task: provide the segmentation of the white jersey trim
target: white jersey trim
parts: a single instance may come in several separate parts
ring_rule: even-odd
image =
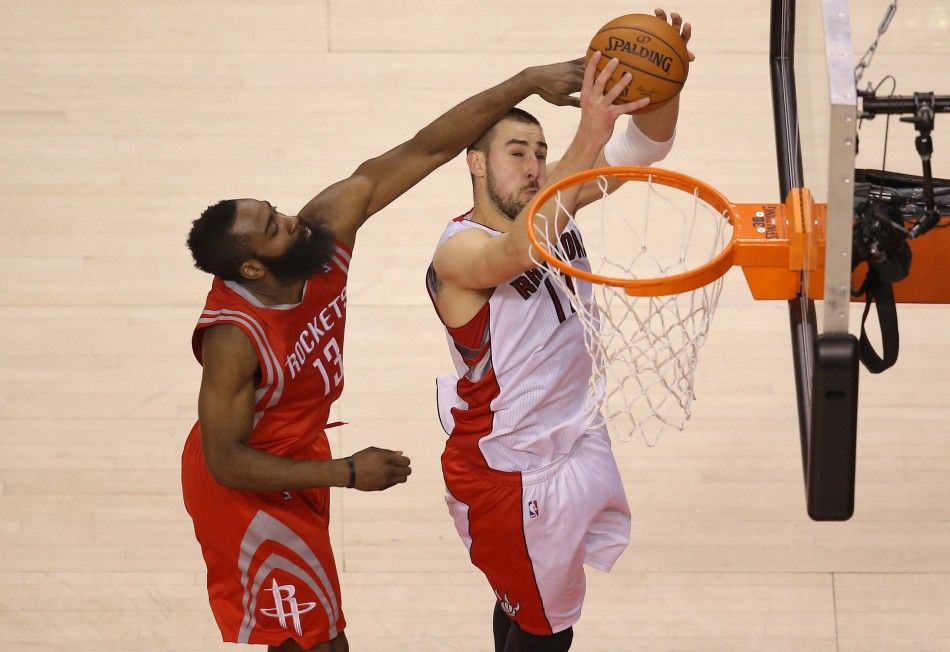
[[[255,391],[255,411],[253,427],[255,427],[267,409],[276,405],[282,395],[284,384],[284,378],[282,368],[267,339],[264,330],[254,318],[246,313],[225,309],[213,311],[204,310],[198,322],[199,325],[209,325],[217,323],[233,323],[245,325],[253,337],[263,363],[264,384]],[[276,387],[270,399],[263,408],[258,408],[259,402],[271,387]]]
[[[274,310],[287,310],[295,308],[301,304],[307,292],[309,284],[309,279],[305,282],[300,302],[289,304],[283,304],[265,305],[251,292],[239,283],[232,281],[224,281],[224,284],[247,301],[252,305],[258,308]]]

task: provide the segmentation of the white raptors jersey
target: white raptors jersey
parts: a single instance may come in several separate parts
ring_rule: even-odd
[[[588,386],[592,365],[584,344],[582,326],[568,296],[547,276],[555,272],[545,267],[534,267],[495,288],[490,299],[465,326],[446,329],[456,373],[437,379],[437,398],[440,421],[450,437],[449,445],[461,449],[470,461],[500,471],[530,471],[546,465],[570,452],[577,440],[587,431],[589,413]],[[591,270],[576,222],[570,219],[560,238],[565,253],[579,269]],[[471,211],[449,223],[438,245],[464,230],[477,228],[498,236],[494,230],[471,221]],[[591,301],[591,284],[572,278],[571,283],[585,305]],[[434,302],[437,280],[431,265],[426,283]]]

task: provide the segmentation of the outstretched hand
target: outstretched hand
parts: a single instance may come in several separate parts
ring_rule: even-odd
[[[394,451],[373,447],[369,447],[350,456],[355,466],[355,488],[362,491],[375,491],[384,490],[399,483],[405,483],[411,473],[410,459],[403,455],[401,451]]]
[[[684,21],[680,14],[672,12],[669,17],[669,21],[671,25],[679,34],[684,44],[684,46],[688,44],[692,34],[692,28],[690,23]],[[667,21],[667,14],[663,8],[656,8],[654,11],[655,15],[662,20]],[[690,62],[695,61],[695,55],[687,49],[688,58]]]
[[[580,106],[580,100],[575,94],[581,90],[584,72],[584,58],[580,58],[570,61],[529,68],[527,72],[532,76],[532,84],[541,98],[550,103],[559,106]]]
[[[614,124],[620,115],[637,111],[647,106],[650,100],[645,97],[629,103],[614,104],[615,100],[619,97],[632,80],[631,73],[625,73],[616,84],[607,89],[607,83],[619,64],[618,59],[611,59],[598,74],[596,68],[603,55],[598,51],[593,54],[585,71],[580,99],[582,112],[578,135],[582,134],[592,142],[602,147],[613,133]]]

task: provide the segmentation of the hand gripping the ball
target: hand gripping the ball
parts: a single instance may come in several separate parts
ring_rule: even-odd
[[[691,25],[683,23],[679,14],[672,14],[672,24],[667,22],[665,10],[657,9],[655,15],[643,14],[631,14],[615,18],[600,28],[591,41],[587,53],[588,59],[596,52],[602,53],[601,68],[611,57],[620,61],[612,80],[615,84],[622,74],[628,73],[633,76],[626,90],[617,98],[618,102],[629,102],[642,97],[650,97],[651,109],[673,98],[681,91],[687,77],[690,61],[694,58],[687,50],[686,43],[691,35]]]
[[[688,22],[684,22],[682,16],[675,12],[671,12],[669,18],[670,23],[674,30],[678,33],[683,42],[683,47],[687,46],[692,34],[692,25]],[[667,15],[664,9],[660,8],[654,10],[655,15],[663,21],[667,21]],[[695,56],[687,47],[686,51],[689,63],[695,61]]]
[[[650,102],[649,98],[640,98],[631,102],[619,103],[618,99],[626,91],[632,77],[631,73],[623,73],[617,82],[613,81],[620,62],[616,59],[609,60],[604,66],[600,66],[601,54],[596,51],[586,67],[581,95],[582,114],[577,134],[601,147],[607,142],[613,132],[614,125],[619,116],[642,109]]]

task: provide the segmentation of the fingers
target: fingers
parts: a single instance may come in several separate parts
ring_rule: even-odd
[[[671,12],[669,19],[671,25],[680,35],[684,42],[687,42],[691,36],[691,24],[684,21],[681,15],[676,12]],[[654,11],[655,15],[662,20],[666,21],[668,20],[666,12],[661,8],[656,8]]]
[[[617,106],[617,110],[621,113],[630,113],[638,111],[647,106],[650,102],[650,98],[644,97],[635,101]]]
[[[690,23],[684,22],[682,16],[675,12],[671,12],[669,19],[671,26],[679,33],[685,45],[688,43],[692,35],[692,27]],[[665,21],[667,20],[667,13],[661,8],[657,8],[653,11],[657,17]],[[690,62],[695,61],[695,55],[687,49],[688,58]]]
[[[675,30],[679,33],[684,45],[687,45],[692,35],[692,27],[690,23],[684,22],[681,16],[674,12],[671,17],[672,19],[671,24]],[[695,60],[695,55],[687,49],[689,61]]]
[[[567,62],[568,68],[568,72],[558,86],[563,89],[559,94],[564,97],[580,90],[583,83],[585,72],[585,57],[580,57],[571,61]]]
[[[610,88],[605,95],[605,99],[612,104],[626,89],[629,85],[633,78],[632,74],[628,73],[624,73],[621,77],[619,81]]]
[[[682,16],[676,12],[671,12],[669,19],[672,26],[678,33],[683,23]],[[654,12],[657,17],[664,21],[667,21],[667,15],[664,9],[660,8],[656,8]]]
[[[613,57],[607,64],[598,76],[595,82],[594,87],[598,94],[603,94],[607,83],[613,73],[619,65],[619,60]]]
[[[688,43],[692,35],[692,28],[690,23],[684,23],[682,28],[681,37],[684,43],[684,45]],[[687,49],[688,58],[691,62],[695,60],[695,56],[692,52]]]
[[[410,465],[410,459],[398,451],[393,451],[373,447],[374,451],[357,470],[357,480],[356,489],[363,491],[382,491],[398,484],[405,483],[412,472]]]
[[[390,482],[399,483],[404,483],[412,472],[410,459],[399,451],[391,454],[387,460],[388,470],[388,474]]]
[[[612,58],[594,78],[597,64],[603,56],[600,52],[595,52],[589,62],[585,73],[584,90],[582,94],[591,109],[596,106],[609,107],[622,95],[632,81],[633,77],[632,73],[624,73],[617,82],[606,88],[612,77],[620,64],[618,59]],[[614,119],[622,113],[641,109],[648,101],[639,100],[639,101],[614,107],[609,113]]]
[[[633,79],[632,74],[628,73],[624,73],[618,81],[609,90],[605,90],[607,84],[618,67],[620,63],[618,59],[612,58],[599,74],[594,84],[593,89],[598,96],[603,96],[606,101],[612,104],[624,91]]]
[[[681,31],[683,20],[680,14],[673,12],[671,15],[671,24],[675,30],[679,33]]]
[[[382,488],[384,490],[389,488],[398,484],[406,483],[409,475],[411,475],[412,471],[408,464],[408,458],[401,458],[406,460],[407,464],[405,465],[395,465],[390,467],[387,482]]]
[[[602,55],[599,51],[595,51],[587,65],[584,73],[583,84],[583,88],[590,88],[593,83],[594,76],[597,65],[601,59]]]

